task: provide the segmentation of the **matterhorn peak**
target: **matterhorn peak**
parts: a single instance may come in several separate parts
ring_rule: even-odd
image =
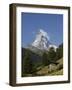
[[[32,42],[32,46],[37,47],[39,49],[43,50],[47,50],[48,49],[49,39],[48,33],[46,32],[42,29],[40,29],[36,36],[36,37],[33,43]]]
[[[43,29],[39,29],[38,33],[36,35],[35,39],[31,45],[34,47],[36,47],[38,49],[43,50],[47,50],[48,52],[49,48],[53,47],[55,50],[56,52],[57,46],[50,43],[50,41],[47,31],[46,33]]]

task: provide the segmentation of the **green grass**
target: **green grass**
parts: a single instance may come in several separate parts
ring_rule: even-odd
[[[38,71],[35,73],[39,75],[44,75],[48,74],[48,66],[45,66],[43,67]]]
[[[63,75],[63,69],[59,70],[57,70],[48,74],[49,75]]]
[[[59,63],[59,64],[53,67],[55,68],[55,69],[51,71],[50,70],[49,66],[48,65],[44,66],[43,65],[37,66],[36,67],[36,71],[31,74],[23,74],[23,77],[27,77],[40,76],[47,76],[45,75],[50,76],[59,75],[63,75],[63,58],[60,59],[56,61]]]
[[[55,66],[55,70],[49,71],[49,70],[48,66],[43,66],[45,67],[41,66],[37,68],[40,68],[40,70],[35,73],[38,75],[63,75],[63,58],[62,58],[57,61],[59,64]]]

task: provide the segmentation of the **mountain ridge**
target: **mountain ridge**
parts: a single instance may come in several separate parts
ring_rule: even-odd
[[[49,39],[48,33],[41,29],[40,29],[38,33],[36,35],[35,40],[31,43],[33,44],[31,44],[27,47],[31,50],[32,48],[32,51],[35,51],[36,49],[42,51],[48,51],[49,49],[49,48],[53,47],[56,52],[57,46],[51,43]]]

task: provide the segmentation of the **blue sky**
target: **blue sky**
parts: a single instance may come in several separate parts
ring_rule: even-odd
[[[34,41],[36,34],[39,30],[39,29],[43,29],[44,31],[48,33],[48,35],[50,38],[50,42],[58,46],[60,44],[63,42],[63,15],[59,14],[46,14],[32,13],[26,13],[22,12],[21,17],[21,39],[22,47],[24,47],[30,44]]]

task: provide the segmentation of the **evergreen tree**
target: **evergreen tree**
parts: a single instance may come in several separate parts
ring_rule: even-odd
[[[42,61],[43,65],[47,65],[48,63],[48,57],[47,53],[44,52],[42,57]]]
[[[30,55],[29,51],[27,51],[24,57],[22,64],[22,68],[23,74],[31,74],[33,69],[33,64],[31,58],[30,60]]]
[[[60,54],[60,58],[63,57],[63,44],[59,45]]]
[[[59,45],[59,46],[56,51],[56,60],[57,60],[63,57],[63,44]]]
[[[53,47],[52,47],[49,49],[48,56],[49,61],[55,61],[56,53]]]

